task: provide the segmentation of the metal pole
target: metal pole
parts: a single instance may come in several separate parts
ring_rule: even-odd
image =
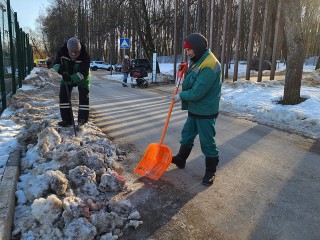
[[[9,32],[10,44],[10,50],[11,66],[11,70],[12,88],[12,93],[15,94],[16,92],[16,85],[15,72],[16,74],[14,58],[15,56],[15,51],[13,39],[12,22],[11,15],[11,11],[10,0],[7,0],[8,21]]]
[[[28,68],[27,73],[30,74],[32,67],[33,60],[32,47],[29,43],[29,34],[26,34],[26,39],[27,55],[27,64]]]
[[[2,46],[1,35],[1,31],[0,33],[0,71],[1,93],[1,109],[0,113],[7,107],[6,104],[6,92],[5,85],[3,65],[3,55]]]
[[[21,61],[22,63],[21,54],[21,40],[20,35],[19,26],[17,18],[17,14],[16,12],[14,13],[15,23],[16,41],[16,51],[18,63],[18,78],[19,88],[23,87],[22,86],[22,72]]]
[[[6,13],[6,9],[4,5],[4,4],[1,3],[1,6],[2,10],[1,8],[2,12],[2,40],[3,38],[2,46],[4,46],[4,40],[5,28],[4,13],[5,11]]]
[[[22,30],[22,28],[20,28],[21,37],[22,47],[22,66],[23,70],[22,68],[23,80],[26,76],[26,51],[25,38],[25,34]]]

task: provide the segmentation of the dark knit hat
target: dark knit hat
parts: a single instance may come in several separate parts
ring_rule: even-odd
[[[186,37],[185,42],[187,41],[191,46],[191,47],[194,51],[197,58],[198,59],[200,59],[205,52],[207,51],[208,47],[207,39],[201,34],[199,33],[193,33]]]
[[[67,45],[68,51],[73,52],[79,52],[81,50],[81,46],[80,42],[77,38],[73,37],[71,38],[67,41]]]

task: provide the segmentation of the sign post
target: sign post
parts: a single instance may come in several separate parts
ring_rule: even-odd
[[[155,83],[156,83],[156,65],[157,57],[157,53],[153,53],[153,60],[152,65],[153,63],[152,70],[152,82]]]

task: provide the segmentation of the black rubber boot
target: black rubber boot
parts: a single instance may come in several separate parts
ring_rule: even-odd
[[[172,158],[172,163],[176,165],[177,167],[181,169],[185,168],[186,161],[189,156],[191,152],[192,148],[190,148],[185,145],[181,145],[178,154]]]
[[[86,123],[86,122],[88,122],[83,119],[79,119],[78,121],[78,125],[76,127],[76,131],[81,131]]]
[[[219,156],[215,156],[217,157],[206,157],[206,170],[205,174],[203,178],[202,184],[208,186],[212,185],[215,177],[216,168],[219,162]]]
[[[65,127],[71,126],[72,124],[72,122],[71,121],[67,121],[63,120],[63,121],[58,122],[58,126]]]

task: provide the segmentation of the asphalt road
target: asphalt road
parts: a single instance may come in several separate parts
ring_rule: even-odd
[[[137,230],[127,230],[121,239],[184,239],[188,240],[211,239],[320,239],[320,145],[317,141],[224,114],[220,115],[217,122],[217,140],[220,151],[220,162],[213,187],[205,187],[200,184],[204,171],[204,158],[200,149],[198,139],[183,171],[171,165],[160,179],[155,181],[133,174],[133,170],[142,157],[147,147],[150,143],[159,141],[170,103],[169,93],[154,89],[123,88],[120,83],[99,78],[93,74],[90,102],[93,120],[107,135],[111,139],[125,149],[129,153],[123,163],[129,186],[133,189],[131,193],[120,197],[126,197],[135,205],[141,214],[144,222]],[[176,104],[170,120],[164,143],[170,147],[173,155],[178,153],[180,134],[187,113],[180,111],[180,104]]]

